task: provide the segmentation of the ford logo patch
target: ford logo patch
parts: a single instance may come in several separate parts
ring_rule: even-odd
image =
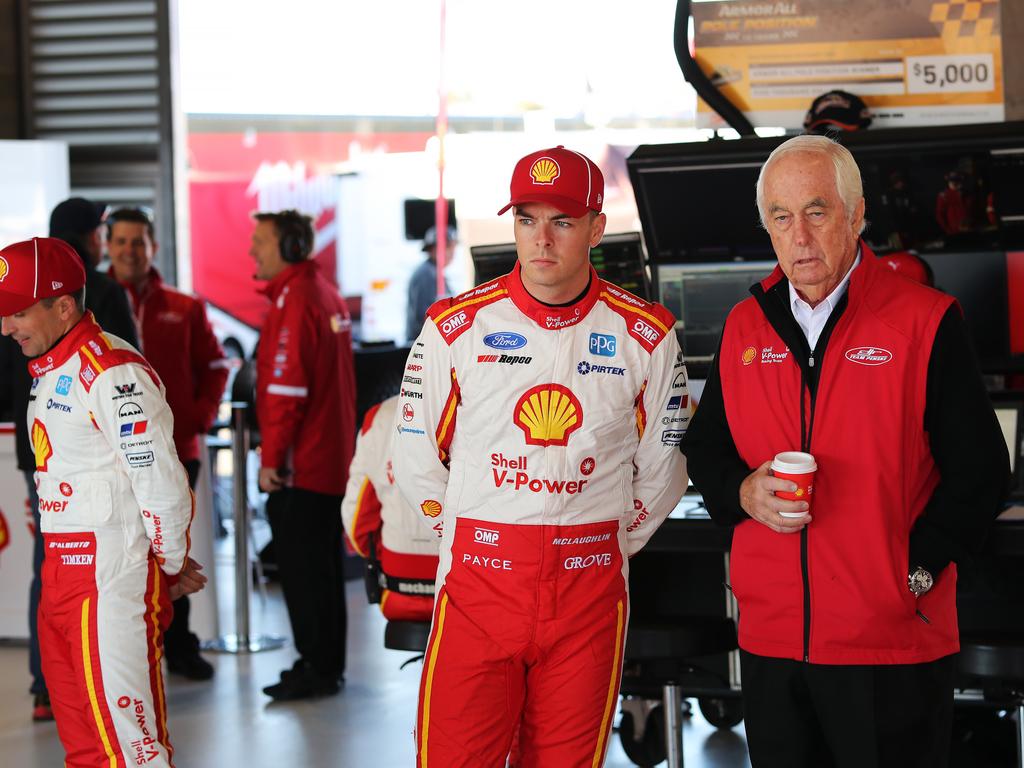
[[[486,335],[483,340],[486,346],[496,349],[503,350],[512,350],[521,348],[527,344],[527,339],[523,336],[517,333],[509,332],[500,332]]]

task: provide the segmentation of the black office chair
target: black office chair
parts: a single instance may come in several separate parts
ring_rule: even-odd
[[[701,666],[710,657],[726,654],[738,647],[735,623],[727,617],[711,616],[675,617],[671,622],[638,623],[630,626],[627,637],[622,681],[623,713],[619,728],[620,741],[628,757],[638,766],[654,766],[667,759],[669,768],[680,768],[683,764],[681,716],[683,693],[696,696],[702,713],[711,725],[721,728],[730,728],[742,721],[742,706],[738,691],[734,692],[720,675]],[[661,703],[652,706],[650,702],[660,694]]]
[[[987,704],[1014,712],[1016,720],[1015,742],[1018,768],[1024,768],[1024,637],[1018,634],[999,633],[961,637],[961,650],[957,660],[959,681],[967,687],[977,687],[983,690]]]

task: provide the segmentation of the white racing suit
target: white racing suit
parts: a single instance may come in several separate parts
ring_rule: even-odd
[[[38,627],[43,669],[68,767],[171,766],[172,749],[168,737],[161,666],[163,632],[172,617],[167,580],[180,572],[188,552],[188,532],[193,510],[191,491],[174,447],[172,417],[157,375],[134,349],[116,337],[105,335],[89,313],[46,354],[28,363],[34,381],[27,420],[36,457],[36,478],[45,548]]]
[[[628,613],[627,558],[639,550],[680,499],[688,480],[678,446],[689,418],[687,379],[670,312],[592,276],[586,294],[574,304],[554,308],[537,302],[523,289],[518,267],[509,275],[433,306],[408,359],[396,421],[395,476],[403,495],[441,536],[436,605],[421,686],[417,738],[419,766],[502,765],[518,725],[521,765],[598,765],[603,762],[616,704]]]
[[[392,458],[395,434],[394,423],[398,398],[394,395],[368,410],[357,438],[355,451],[349,471],[347,487],[341,509],[343,525],[349,540],[358,554],[374,563],[379,572],[370,577],[376,579],[381,611],[390,620],[430,622],[434,599],[434,583],[438,562],[438,537],[421,525],[419,509],[410,506],[395,487]]]

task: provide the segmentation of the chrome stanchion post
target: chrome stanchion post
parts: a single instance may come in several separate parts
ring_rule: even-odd
[[[250,583],[251,567],[248,548],[249,510],[247,491],[247,462],[249,450],[249,434],[246,422],[247,403],[242,402],[232,402],[232,438],[235,566],[236,633],[222,636],[215,641],[203,645],[207,650],[229,653],[252,653],[279,648],[286,642],[281,636],[263,635],[254,637],[250,635]]]
[[[681,692],[678,683],[670,682],[663,687],[663,703],[666,743],[666,755],[668,768],[682,768],[683,764],[681,712],[682,708]]]

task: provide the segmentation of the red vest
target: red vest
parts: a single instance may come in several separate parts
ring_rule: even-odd
[[[953,299],[886,271],[865,246],[860,264],[850,277],[847,306],[814,364],[821,375],[813,404],[794,354],[768,321],[756,298],[748,298],[732,311],[725,326],[719,362],[726,414],[739,455],[753,469],[783,450],[808,450],[818,461],[812,517],[805,534],[779,534],[751,519],[737,526],[732,543],[731,583],[740,608],[739,643],[752,654],[827,664],[904,664],[928,662],[959,650],[955,597],[957,572],[951,564],[931,591],[916,601],[907,588],[909,534],[915,520],[921,515],[939,479],[923,426],[928,363],[938,325]],[[766,291],[783,279],[779,268],[761,284]],[[810,424],[810,446],[802,439],[801,397],[804,401],[804,434]],[[806,535],[806,558],[801,550]],[[805,584],[810,598],[805,606]]]

